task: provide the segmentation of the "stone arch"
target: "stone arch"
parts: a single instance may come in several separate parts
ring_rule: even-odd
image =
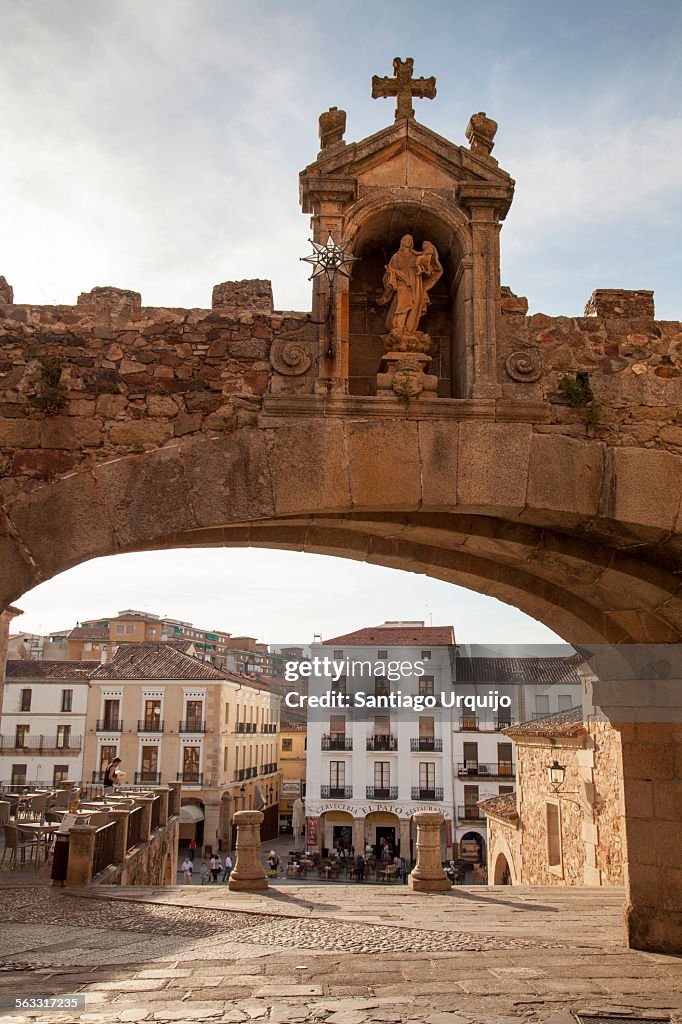
[[[467,220],[461,210],[446,202],[438,195],[412,188],[401,189],[400,201],[385,195],[365,197],[354,204],[346,213],[344,238],[352,241],[354,255],[361,257],[361,262],[354,265],[349,285],[349,393],[354,394],[373,394],[383,351],[382,335],[385,331],[386,306],[377,305],[375,290],[381,286],[385,266],[405,234],[413,235],[417,249],[426,241],[432,242],[438,250],[444,272],[430,294],[430,305],[422,327],[431,335],[433,362],[430,369],[439,379],[439,394],[446,397],[466,393],[466,383],[464,378],[466,339],[471,336],[471,324],[461,296],[465,295],[470,262],[463,258],[471,251],[471,237]]]
[[[499,853],[496,859],[494,867],[494,872],[493,885],[511,885],[511,870],[506,857],[503,853]]]
[[[489,838],[488,853],[488,876],[490,884],[498,885],[505,884],[516,885],[520,884],[519,867],[517,861],[514,857],[508,836],[501,832],[501,827],[494,823],[495,833]],[[509,881],[503,881],[504,873],[508,872]]]

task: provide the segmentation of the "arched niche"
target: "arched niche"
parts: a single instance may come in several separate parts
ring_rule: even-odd
[[[470,241],[467,221],[463,213],[435,196],[420,195],[401,201],[383,199],[361,201],[348,213],[344,237],[352,239],[352,252],[361,260],[353,265],[349,288],[349,333],[348,390],[351,395],[375,395],[377,374],[381,363],[388,305],[379,305],[377,300],[383,289],[383,279],[387,262],[399,248],[401,238],[408,233],[413,237],[415,249],[421,250],[426,240],[436,245],[444,274],[429,293],[430,304],[419,328],[431,336],[433,361],[428,372],[439,377],[438,393],[440,397],[465,397],[467,384],[466,358],[467,338],[471,336],[470,313],[467,304]]]

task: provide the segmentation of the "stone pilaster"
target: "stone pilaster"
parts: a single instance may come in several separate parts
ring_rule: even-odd
[[[230,890],[243,891],[250,891],[268,889],[268,883],[260,858],[260,826],[264,818],[261,811],[239,811],[234,814],[233,821],[237,828],[236,849],[236,861],[228,882]]]
[[[451,884],[445,875],[441,862],[441,855],[440,830],[445,818],[440,812],[431,812],[423,811],[415,813],[414,820],[417,826],[417,854],[415,867],[409,876],[408,882],[411,888],[417,891],[438,891],[451,889]]]
[[[91,884],[93,863],[96,827],[87,825],[75,825],[69,831],[69,850],[67,874],[66,882],[68,886],[87,886]]]
[[[115,808],[109,812],[109,820],[115,822],[116,828],[114,843],[114,863],[121,863],[125,861],[127,849],[128,827],[128,822],[130,811],[128,808]]]
[[[365,821],[364,817],[353,818],[352,833],[352,841],[356,857],[359,854],[364,852],[364,835]]]
[[[148,842],[151,834],[151,817],[154,798],[150,796],[141,796],[136,798],[136,804],[142,808],[140,836],[140,842]]]
[[[633,723],[616,727],[621,731],[623,775],[624,825],[626,840],[626,873],[627,895],[624,918],[628,944],[631,948],[670,954],[682,954],[682,851],[680,817],[682,809],[682,723]]]

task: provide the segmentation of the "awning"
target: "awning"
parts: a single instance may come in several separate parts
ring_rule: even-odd
[[[204,812],[199,806],[192,804],[186,804],[181,806],[180,810],[179,819],[180,823],[195,823],[204,820]]]

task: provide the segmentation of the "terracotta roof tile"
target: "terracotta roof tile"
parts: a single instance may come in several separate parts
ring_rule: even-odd
[[[577,661],[574,655],[566,658],[561,657],[497,658],[473,657],[459,657],[455,659],[455,678],[458,683],[511,684],[531,683],[536,684],[580,684],[581,680],[576,670]]]
[[[581,705],[566,710],[502,729],[503,733],[514,739],[524,737],[575,737],[583,734],[586,730],[583,718],[583,711]]]
[[[88,641],[95,640],[100,640],[109,641],[109,630],[103,627],[85,626],[80,626],[72,629],[68,634],[68,639],[76,639]]]
[[[492,797],[478,802],[477,806],[487,815],[489,814],[515,823],[519,817],[516,804],[516,793],[511,793]]]
[[[33,680],[84,681],[88,679],[95,669],[99,667],[99,662],[94,660],[80,661],[55,661],[15,660],[7,660],[5,676],[6,680],[20,679],[25,680]]]
[[[332,638],[324,641],[324,645],[367,646],[432,646],[448,646],[454,644],[454,628],[450,626],[387,626],[381,625],[374,627],[366,627],[347,634]]]
[[[160,641],[120,645],[110,661],[98,667],[92,675],[93,680],[108,679],[193,679],[211,681],[226,680],[230,678],[229,674],[215,668],[211,665],[187,653],[182,649],[192,645],[184,642]]]

